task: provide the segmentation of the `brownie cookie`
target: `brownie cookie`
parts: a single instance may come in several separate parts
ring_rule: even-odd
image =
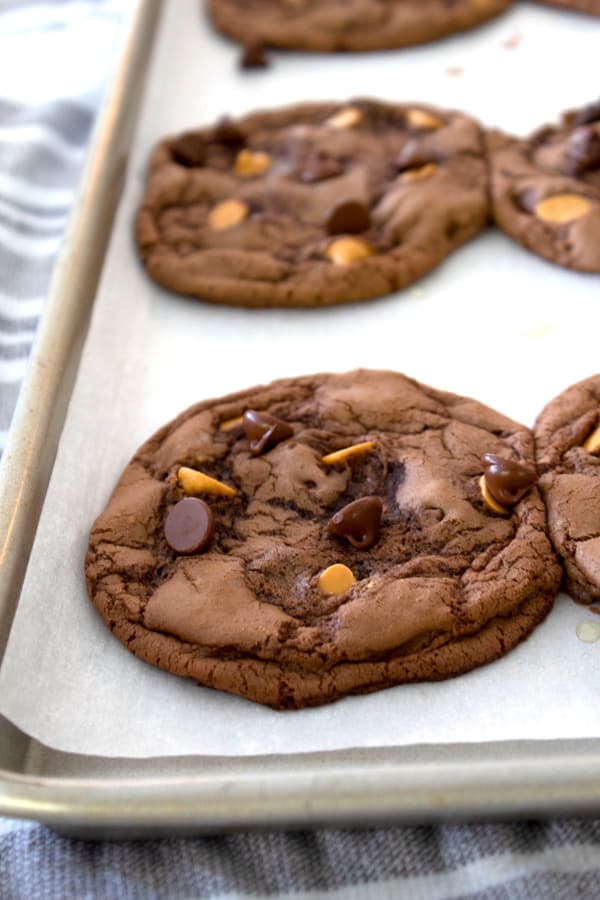
[[[545,531],[545,514],[533,467],[533,439],[531,431],[475,401],[426,387],[396,373],[361,370],[341,375],[320,375],[284,380],[192,407],[148,440],[126,468],[107,507],[92,528],[85,570],[90,597],[108,626],[130,651],[156,666],[279,709],[322,704],[352,693],[365,693],[404,682],[446,679],[503,655],[531,632],[551,608],[561,573]]]
[[[491,176],[493,215],[496,222],[506,233],[533,252],[563,266],[583,271],[600,272],[600,101],[578,110],[565,113],[559,125],[542,127],[526,140],[493,132],[488,135]]]
[[[322,51],[364,51],[407,46],[426,42],[473,27],[498,14],[511,5],[511,0],[437,0],[322,0],[209,0],[208,9],[215,24],[221,31],[243,45],[257,44]]]
[[[356,99],[348,104],[309,104],[254,114],[163,141],[153,153],[145,199],[137,217],[136,234],[140,255],[151,278],[170,290],[209,301],[246,306],[315,306],[377,297],[404,287],[435,266],[455,248],[475,235],[485,225],[488,214],[488,184],[481,129],[469,116],[418,105],[395,105]]]
[[[549,534],[557,551],[564,561],[566,588],[574,599],[582,603],[591,603],[600,599],[600,375],[595,375],[570,387],[550,402],[538,417],[534,429],[541,490],[547,506]]]

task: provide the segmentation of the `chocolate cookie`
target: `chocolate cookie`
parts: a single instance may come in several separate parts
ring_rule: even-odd
[[[215,24],[224,33],[243,45],[257,44],[322,51],[364,51],[405,46],[428,42],[446,35],[471,28],[500,13],[511,4],[511,0],[442,0],[351,0],[209,0],[208,9]]]
[[[537,0],[545,5],[551,5],[563,8],[568,10],[572,10],[594,15],[600,15],[600,0]]]
[[[565,113],[559,125],[543,127],[525,140],[493,132],[488,136],[491,173],[493,216],[500,228],[528,249],[549,260],[570,268],[591,272],[600,272],[600,101],[578,110]]]
[[[146,194],[137,219],[136,232],[140,255],[151,278],[170,290],[215,302],[249,306],[314,306],[364,299],[387,294],[416,280],[483,227],[488,217],[487,166],[483,156],[483,139],[479,126],[466,115],[419,105],[393,105],[357,99],[345,105],[312,104],[253,114],[235,122],[225,120],[216,126],[163,141],[153,154]]]
[[[285,380],[192,407],[146,442],[126,468],[107,507],[92,528],[85,570],[90,597],[108,626],[130,651],[148,662],[201,683],[281,709],[322,704],[351,693],[365,693],[404,682],[446,679],[499,657],[525,638],[550,610],[561,573],[545,531],[545,511],[535,483],[532,432],[475,401],[426,387],[396,373],[363,370],[341,375],[321,375]]]
[[[591,603],[600,599],[600,375],[596,375],[570,387],[550,402],[539,416],[534,428],[541,489],[547,506],[549,533],[557,551],[564,561],[567,591],[580,603]]]

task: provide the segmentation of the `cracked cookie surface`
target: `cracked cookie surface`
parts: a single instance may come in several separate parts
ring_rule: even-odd
[[[440,0],[327,0],[209,0],[208,9],[215,24],[225,34],[244,45],[251,43],[319,51],[364,51],[405,46],[428,42],[475,26],[498,14],[511,5],[512,0],[454,0],[450,3]]]
[[[527,138],[521,139],[493,131],[487,134],[488,149],[491,165],[492,212],[496,224],[512,238],[534,253],[565,267],[588,272],[600,272],[600,101],[565,113],[559,125],[542,127]]]
[[[172,291],[212,302],[246,306],[317,306],[377,297],[405,287],[436,266],[456,248],[477,234],[487,222],[489,209],[487,168],[480,126],[468,116],[417,104],[393,105],[358,98],[345,104],[307,104],[256,114],[164,140],[153,152],[145,195],[136,220],[136,237],[140,256],[150,278]]]
[[[146,661],[210,687],[232,692],[279,709],[315,705],[405,682],[444,679],[498,658],[527,636],[550,610],[561,573],[545,531],[545,512],[536,486],[500,516],[485,505],[479,487],[483,453],[493,453],[516,462],[533,463],[533,439],[530,430],[473,400],[427,387],[396,373],[360,370],[342,375],[320,375],[284,380],[195,406],[164,427],[141,447],[125,470],[107,506],[92,528],[85,568],[90,597],[104,620],[128,649]],[[165,540],[165,520],[184,496],[180,467],[195,469],[236,493],[202,495],[214,515],[213,542],[196,554],[179,556]],[[241,417],[251,409],[254,423],[262,411],[288,426],[253,450]]]
[[[534,428],[541,490],[547,506],[549,535],[564,563],[567,590],[576,601],[588,604],[600,600],[600,431],[600,375],[595,375],[572,386],[552,400],[539,415]]]

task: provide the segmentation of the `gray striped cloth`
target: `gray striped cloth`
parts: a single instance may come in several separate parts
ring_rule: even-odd
[[[253,833],[224,836],[132,842],[88,842],[64,838],[35,823],[0,819],[0,900],[70,900],[169,900],[173,898],[282,898],[315,900],[415,898],[419,900],[533,898],[560,900],[600,897],[600,821],[564,821],[503,824],[398,827],[267,834]],[[111,56],[117,19],[127,0],[75,0],[53,3],[0,0],[0,448],[5,438],[33,342],[58,247],[81,168],[85,147]]]

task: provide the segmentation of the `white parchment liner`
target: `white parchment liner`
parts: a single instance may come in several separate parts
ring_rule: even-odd
[[[533,257],[493,230],[479,237],[412,289],[378,301],[313,311],[250,311],[210,306],[168,295],[148,282],[134,256],[130,225],[141,194],[148,151],[159,136],[247,109],[309,99],[369,95],[401,100],[420,100],[470,111],[487,124],[524,133],[568,107],[595,100],[600,21],[522,3],[487,27],[434,45],[395,53],[325,57],[303,54],[276,54],[270,71],[240,74],[235,69],[236,48],[210,32],[195,0],[165,3],[165,15],[124,192],[87,344],[7,652],[0,673],[0,711],[28,733],[57,749],[110,756],[190,754],[246,755],[439,742],[600,736],[600,643],[584,644],[575,637],[576,623],[592,615],[563,596],[535,635],[501,661],[441,684],[403,686],[313,710],[281,714],[163,673],[135,659],[110,634],[87,599],[82,568],[89,527],[132,453],[154,430],[193,402],[284,376],[319,371],[344,371],[359,365],[397,369],[437,387],[471,395],[530,425],[545,402],[570,384],[599,370],[600,277],[567,272]]]

